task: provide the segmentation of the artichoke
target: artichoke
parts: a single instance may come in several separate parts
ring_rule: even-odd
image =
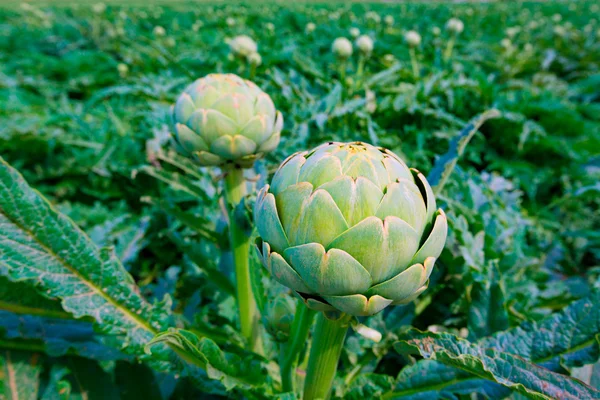
[[[179,97],[173,110],[173,119],[177,142],[184,151],[192,155],[201,166],[214,165],[233,164],[243,167],[249,167],[264,154],[275,149],[279,142],[283,121],[281,113],[276,110],[271,98],[253,83],[232,74],[211,74],[190,84]]]
[[[365,316],[374,314],[391,304],[402,304],[410,302],[426,289],[434,263],[444,247],[447,233],[447,221],[444,212],[436,207],[434,195],[425,177],[415,169],[409,169],[403,161],[392,152],[362,142],[346,143],[329,142],[312,150],[295,153],[283,162],[273,177],[271,186],[267,185],[259,192],[254,209],[255,222],[259,235],[257,246],[263,264],[276,280],[295,291],[304,301],[309,308],[326,312],[337,310],[355,316]]]
[[[292,297],[284,294],[279,294],[271,301],[266,304],[265,323],[265,327],[275,340],[279,342],[284,342],[288,340],[296,309],[296,303]]]
[[[353,51],[352,43],[347,39],[343,37],[338,37],[340,38],[336,38],[332,44],[332,51],[338,58],[343,59],[347,59],[352,55]]]
[[[421,35],[417,32],[413,30],[411,30],[406,32],[404,36],[405,40],[411,48],[412,47],[416,47],[420,45],[422,38],[421,40]]]

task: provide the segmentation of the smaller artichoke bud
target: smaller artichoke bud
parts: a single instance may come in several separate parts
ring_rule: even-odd
[[[431,29],[432,34],[436,37],[440,36],[441,32],[441,29],[439,27],[435,26]]]
[[[226,19],[226,24],[228,27],[232,27],[236,25],[236,22],[234,18],[230,17],[229,17],[227,18]]]
[[[454,18],[452,18],[446,22],[446,28],[450,33],[458,35],[459,34],[464,30],[464,24],[460,19]]]
[[[173,122],[177,142],[184,151],[192,156],[197,163],[204,166],[213,165],[235,164],[245,168],[252,166],[255,160],[276,148],[279,142],[283,121],[281,113],[276,110],[271,98],[253,83],[232,74],[211,74],[196,81],[187,87],[178,99],[173,109]]]
[[[406,32],[404,36],[405,40],[410,47],[417,47],[420,45],[421,41],[421,35],[417,32],[413,30],[411,30]]]
[[[277,342],[284,342],[288,340],[296,309],[296,303],[294,299],[287,295],[283,294],[279,294],[270,302],[266,304],[265,325],[267,330]]]
[[[230,49],[233,54],[241,58],[246,58],[252,54],[257,52],[258,48],[256,43],[253,39],[246,35],[240,35],[233,38],[229,43]]]
[[[257,53],[253,53],[248,56],[248,60],[249,64],[255,67],[260,66],[262,63],[262,58],[259,53],[255,52]]]
[[[127,76],[129,69],[127,65],[128,64],[120,63],[117,65],[117,69],[119,74],[123,79],[126,75]]]
[[[202,21],[198,20],[192,25],[192,29],[194,32],[198,32],[204,25],[204,23]]]
[[[559,14],[557,13],[552,16],[552,21],[556,23],[560,22],[562,20],[562,16]]]
[[[335,39],[332,45],[332,51],[338,58],[342,59],[346,59],[351,56],[353,52],[352,43],[347,39],[343,37],[338,37],[340,38]]]
[[[382,61],[384,65],[389,66],[391,66],[396,60],[395,56],[392,54],[385,54]]]
[[[265,26],[266,30],[270,33],[273,33],[275,30],[275,25],[273,23],[269,22],[265,24]]]
[[[365,13],[365,18],[368,24],[372,26],[376,26],[380,24],[381,23],[381,19],[380,15],[373,11],[368,11],[370,12]]]
[[[161,26],[155,26],[153,30],[153,34],[158,37],[162,37],[166,35],[166,30]]]
[[[93,11],[97,14],[101,14],[105,12],[106,10],[106,4],[102,3],[97,3],[92,6]]]
[[[351,27],[349,31],[351,37],[356,38],[360,35],[360,30],[358,28],[354,27]]]
[[[366,35],[362,35],[357,39],[356,44],[356,45],[361,53],[365,56],[370,56],[373,50],[374,46],[373,40],[368,36]]]
[[[519,27],[510,27],[506,29],[506,36],[512,39],[521,31],[521,28]]]
[[[505,38],[501,40],[501,43],[500,43],[503,48],[507,50],[511,48],[512,47],[512,43],[510,39],[506,38]]]
[[[390,27],[394,25],[395,21],[393,16],[390,15],[386,15],[384,18],[384,22],[386,26]]]
[[[305,33],[310,35],[310,34],[314,32],[316,28],[316,25],[314,23],[310,22],[306,24],[305,29]]]

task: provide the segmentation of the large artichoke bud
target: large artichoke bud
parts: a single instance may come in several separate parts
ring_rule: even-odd
[[[391,304],[402,304],[410,302],[426,289],[434,263],[444,247],[447,233],[447,221],[444,212],[436,207],[434,195],[425,177],[415,169],[410,169],[395,153],[363,143],[339,143],[329,142],[310,151],[298,152],[285,160],[274,175],[271,186],[267,185],[259,192],[254,211],[255,221],[260,237],[257,243],[263,264],[277,281],[296,291],[310,308],[322,311],[340,311],[356,316],[372,315]]]
[[[190,84],[179,97],[173,110],[173,118],[177,141],[181,148],[192,155],[200,165],[222,165],[228,163],[249,167],[264,154],[275,149],[279,143],[283,120],[281,113],[276,110],[271,98],[253,83],[232,74],[211,74]]]

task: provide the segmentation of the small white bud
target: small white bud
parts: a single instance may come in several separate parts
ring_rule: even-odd
[[[343,59],[347,59],[352,55],[353,51],[352,43],[347,39],[343,37],[338,37],[340,38],[335,39],[332,45],[332,52],[338,57]]]
[[[420,45],[421,41],[421,35],[417,32],[413,30],[411,30],[406,32],[404,36],[405,40],[411,48],[412,47],[416,47]]]

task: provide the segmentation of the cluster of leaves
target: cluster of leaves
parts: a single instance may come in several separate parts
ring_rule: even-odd
[[[341,398],[466,398],[473,393],[496,399],[519,393],[536,398],[597,398],[599,382],[600,286],[600,163],[600,25],[589,17],[599,10],[593,2],[524,4],[505,2],[489,4],[440,5],[416,4],[303,4],[130,6],[116,5],[23,6],[0,10],[0,256],[0,399],[133,398],[164,399],[229,396],[261,399],[280,396],[277,345],[271,328],[263,332],[265,347],[262,356],[248,352],[238,331],[232,268],[218,172],[199,168],[170,149],[169,106],[191,80],[212,72],[233,72],[254,79],[283,113],[285,122],[281,146],[247,173],[252,191],[263,184],[275,167],[290,153],[331,140],[361,140],[388,147],[427,174],[451,223],[448,244],[435,269],[429,289],[412,305],[391,308],[361,322],[384,334],[377,345],[353,332],[348,336],[333,394]],[[366,61],[353,57],[341,67],[329,49],[336,36],[349,37],[352,26],[375,39],[375,49]],[[254,70],[228,56],[227,40],[238,34],[250,35],[258,44],[263,64]],[[268,277],[253,257],[253,285],[261,313],[266,316],[274,297],[291,295]],[[415,77],[403,35],[406,30],[418,30],[424,39],[415,52],[420,70]],[[456,37],[452,57],[442,57],[451,36],[443,27],[451,16],[465,21],[465,31]],[[372,16],[394,16],[393,26]],[[310,21],[317,27],[311,34],[304,29]]]

